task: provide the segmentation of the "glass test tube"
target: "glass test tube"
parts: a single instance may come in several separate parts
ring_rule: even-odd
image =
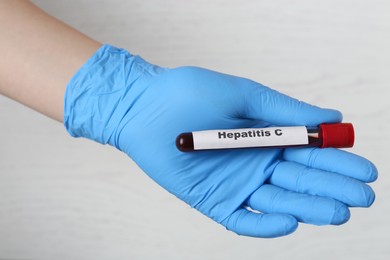
[[[202,150],[229,149],[244,148],[276,148],[299,147],[303,146],[324,148],[328,147],[343,148],[353,147],[354,141],[354,131],[352,123],[337,123],[333,124],[322,124],[317,127],[294,126],[282,127],[254,128],[235,129],[209,130],[184,133],[180,134],[176,140],[176,145],[179,150],[183,152],[188,152]]]

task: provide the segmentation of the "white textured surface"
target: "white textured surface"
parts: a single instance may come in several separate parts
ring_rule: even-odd
[[[149,179],[126,156],[111,148],[80,139],[72,139],[59,124],[1,96],[0,98],[0,259],[243,259],[387,259],[390,254],[390,227],[388,219],[390,212],[390,168],[387,149],[390,145],[389,87],[390,51],[390,2],[385,0],[271,1],[223,1],[136,0],[132,1],[106,0],[59,1],[35,0],[42,8],[98,40],[126,48],[150,61],[164,66],[195,65],[250,78],[298,98],[320,106],[337,108],[344,112],[345,120],[354,122],[357,134],[355,152],[369,158],[377,165],[381,175],[378,181],[372,185],[377,194],[377,200],[371,209],[352,209],[352,218],[346,225],[335,227],[320,227],[301,225],[297,232],[287,237],[269,240],[240,237],[229,232],[170,195]]]

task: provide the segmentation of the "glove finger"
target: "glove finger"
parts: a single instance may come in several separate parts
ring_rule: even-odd
[[[286,162],[286,161],[278,164],[275,168],[273,173],[269,179],[269,183],[296,192],[332,198],[341,201],[349,206],[364,207],[369,207],[374,201],[375,195],[372,189],[366,184],[355,179],[338,174],[312,168],[292,162]]]
[[[288,161],[293,161],[310,167],[341,174],[347,176],[366,182],[372,182],[376,180],[378,176],[378,173],[376,168],[371,162],[364,158],[359,156],[342,150],[331,148],[322,149],[316,148],[308,148],[302,149],[293,148],[284,150],[284,159]]]
[[[227,229],[232,231],[239,235],[249,236],[253,237],[270,238],[284,236],[289,234],[293,232],[297,229],[298,224],[296,219],[290,215],[280,214],[266,214],[256,213],[248,210],[244,208],[239,208],[234,212],[226,219],[222,223]]]
[[[298,193],[286,190],[273,185],[263,185],[250,196],[247,201],[247,205],[253,209],[266,213],[273,213],[288,214],[294,216],[298,221],[310,224],[321,225],[326,225],[330,224],[337,225],[343,224],[349,220],[350,214],[348,207],[342,203],[333,199]]]
[[[321,123],[330,123],[339,122],[343,119],[341,114],[338,110],[320,108],[306,103],[293,98],[266,87],[260,87],[256,83],[247,93],[246,101],[244,106],[245,116],[247,118],[263,120],[276,125],[306,125],[313,126],[318,125]]]

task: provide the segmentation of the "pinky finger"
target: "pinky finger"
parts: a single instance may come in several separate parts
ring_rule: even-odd
[[[284,236],[292,233],[298,228],[298,223],[296,219],[290,215],[284,214],[266,214],[256,213],[248,210],[244,208],[239,208],[221,223],[223,225],[229,230],[234,232],[239,235],[255,237],[266,238],[270,238]]]

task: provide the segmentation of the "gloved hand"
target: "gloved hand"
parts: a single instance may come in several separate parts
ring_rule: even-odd
[[[341,115],[338,111],[320,108],[298,101],[252,81],[195,67],[168,69],[155,66],[121,49],[105,45],[77,72],[68,84],[65,99],[65,125],[71,136],[88,138],[104,144],[112,145],[129,155],[147,174],[168,191],[230,230],[242,235],[261,237],[274,237],[289,234],[297,228],[297,221],[319,225],[345,223],[349,218],[349,207],[369,207],[374,200],[374,191],[364,183],[374,181],[378,175],[375,166],[362,157],[336,149],[243,149],[182,153],[175,147],[175,138],[179,133],[210,129],[261,127],[272,125],[302,125],[313,126],[321,123],[341,121]]]

